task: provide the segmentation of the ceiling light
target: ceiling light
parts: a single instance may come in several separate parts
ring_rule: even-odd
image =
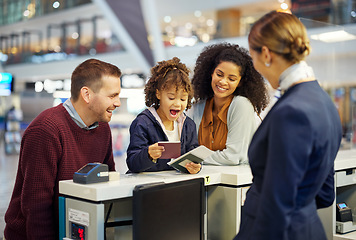
[[[59,7],[60,5],[61,4],[57,1],[55,1],[52,6],[54,7],[52,8],[56,8],[55,9]]]
[[[202,14],[202,12],[198,10],[194,12],[195,17],[200,17]]]
[[[185,28],[189,30],[192,29],[193,26],[192,23],[188,22],[185,24]]]
[[[214,26],[214,20],[210,19],[208,19],[207,22],[207,26],[211,26],[209,27]]]
[[[38,92],[42,92],[44,88],[43,85],[43,83],[39,81],[38,80],[35,84],[35,91]]]
[[[77,32],[73,32],[75,33],[72,33],[72,38],[74,39],[78,39],[79,35]]]
[[[339,30],[339,31],[328,32],[319,34],[311,35],[311,39],[316,40],[317,40],[329,43],[333,42],[337,42],[344,41],[352,40],[356,39],[356,36],[347,32],[343,30]]]
[[[175,45],[179,47],[194,46],[197,42],[197,38],[195,36],[189,37],[181,37],[177,36],[175,39]]]
[[[30,11],[29,10],[25,10],[23,13],[23,16],[27,17],[28,15],[29,17]]]
[[[284,3],[283,3],[280,5],[281,9],[285,10],[288,9],[288,4]]]
[[[164,22],[168,23],[171,22],[171,17],[169,16],[165,16],[164,18]]]
[[[53,97],[56,98],[70,98],[71,96],[70,91],[64,91],[58,90],[60,91],[56,91],[53,93]]]

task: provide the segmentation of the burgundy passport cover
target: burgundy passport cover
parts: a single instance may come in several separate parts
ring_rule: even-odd
[[[158,142],[159,147],[160,146],[164,146],[165,150],[166,151],[162,152],[162,156],[159,158],[163,159],[167,159],[176,158],[180,156],[181,154],[181,143],[179,142],[170,142],[166,141],[168,142]]]

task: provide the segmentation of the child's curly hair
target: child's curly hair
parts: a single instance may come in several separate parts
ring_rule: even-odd
[[[257,72],[253,66],[252,59],[248,53],[248,51],[238,45],[227,43],[218,43],[205,47],[197,59],[192,80],[192,84],[194,89],[194,96],[197,101],[212,98],[214,94],[211,84],[212,79],[212,75],[216,67],[222,62],[231,62],[236,64],[240,69],[241,80],[233,95],[236,96],[238,95],[243,96],[249,99],[258,115],[266,108],[269,98],[266,85],[262,76]]]
[[[175,86],[177,91],[179,88],[183,88],[188,94],[188,103],[186,109],[191,108],[191,101],[193,97],[193,89],[189,78],[189,74],[190,70],[186,66],[185,64],[181,63],[179,58],[175,57],[169,60],[158,62],[158,64],[151,68],[151,76],[145,86],[144,92],[145,94],[145,103],[147,107],[153,107],[156,109],[158,109],[160,105],[160,101],[156,96],[156,91],[157,89],[161,91],[170,87]]]

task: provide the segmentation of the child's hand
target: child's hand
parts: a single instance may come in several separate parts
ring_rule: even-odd
[[[164,151],[164,147],[163,146],[159,146],[158,143],[153,144],[148,147],[148,152],[149,156],[153,159],[154,162],[156,162],[156,160],[162,156],[162,152]]]
[[[194,174],[198,173],[201,169],[201,164],[198,163],[198,164],[191,162],[189,164],[188,162],[185,166],[187,170],[188,170],[190,174]]]

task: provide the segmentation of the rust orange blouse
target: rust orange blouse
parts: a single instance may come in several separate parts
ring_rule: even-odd
[[[213,102],[214,104],[213,98],[207,100],[205,105],[204,112],[199,129],[198,136],[199,144],[205,146],[210,149],[214,151],[218,150],[222,150],[226,148],[227,132],[228,134],[227,123],[227,114],[228,110],[233,98],[233,95],[231,95],[228,100],[221,109],[217,115],[214,122],[213,111]]]

